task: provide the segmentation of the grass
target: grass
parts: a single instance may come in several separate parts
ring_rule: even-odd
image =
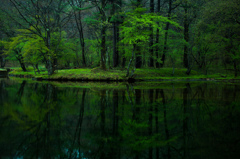
[[[126,76],[126,70],[121,70],[113,69],[105,71],[98,68],[90,69],[91,68],[71,69],[59,70],[54,73],[54,74],[49,76],[45,68],[40,68],[40,74],[35,74],[33,68],[29,67],[26,72],[22,72],[21,68],[17,68],[10,72],[9,75],[40,79],[40,78],[44,80],[75,81],[127,81],[128,79]],[[227,76],[217,73],[219,74],[203,75],[201,74],[196,71],[192,70],[190,75],[185,74],[186,70],[187,69],[175,69],[175,72],[173,76],[172,73],[172,68],[150,69],[152,68],[144,68],[140,69],[136,69],[133,78],[139,81],[151,81],[170,80],[168,81],[175,80],[173,81],[180,80],[178,81],[185,80],[199,80],[204,79],[209,80],[213,79],[220,80],[227,80],[236,79],[239,80],[240,78],[236,78],[232,75],[227,75]]]
[[[6,71],[6,69],[0,68],[0,71]]]

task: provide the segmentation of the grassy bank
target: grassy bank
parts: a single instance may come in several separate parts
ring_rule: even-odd
[[[42,80],[71,81],[127,81],[129,77],[126,77],[126,70],[111,69],[106,71],[98,69],[99,68],[89,69],[91,68],[71,69],[60,70],[56,71],[53,75],[48,75],[46,70],[41,68],[41,72],[35,74],[34,70],[32,68],[28,68],[28,72],[23,72],[20,67],[10,72],[9,75],[12,76],[30,78]],[[142,68],[144,69],[136,69],[135,74],[134,72],[133,78],[137,81],[149,81],[172,80],[214,80],[212,79],[219,80],[232,80],[232,79],[236,80],[240,79],[240,78],[236,78],[235,79],[233,75],[219,74],[203,75],[196,71],[192,70],[190,75],[185,74],[186,70],[187,69],[176,69],[174,75],[172,75],[172,69],[170,68],[152,69],[146,69]]]

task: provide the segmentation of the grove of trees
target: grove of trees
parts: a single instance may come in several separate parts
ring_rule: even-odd
[[[206,74],[210,71],[221,71],[225,70],[232,73],[237,76],[239,71],[240,53],[240,0],[144,0],[46,0],[2,0],[0,8],[0,63],[2,68],[8,63],[18,62],[24,72],[28,70],[26,66],[31,65],[37,71],[39,71],[39,65],[45,66],[50,76],[58,68],[65,68],[100,67],[101,69],[126,68],[144,68],[148,67],[158,69],[163,67],[182,68],[186,68],[186,74],[190,74],[192,69],[196,69]]]

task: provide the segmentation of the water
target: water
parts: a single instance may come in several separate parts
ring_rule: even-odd
[[[24,158],[71,158],[94,159],[179,159],[186,158],[201,159],[230,159],[239,158],[240,152],[240,86],[236,84],[229,84],[209,82],[205,83],[200,82],[184,83],[121,84],[113,83],[109,84],[103,83],[43,83],[39,82],[2,79],[0,85],[0,158],[14,158],[19,159]]]

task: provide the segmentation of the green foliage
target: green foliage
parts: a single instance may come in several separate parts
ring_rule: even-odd
[[[159,29],[162,34],[163,32],[163,28],[167,22],[168,22],[174,26],[180,28],[181,28],[177,23],[165,17],[150,13],[144,13],[146,10],[142,8],[136,8],[134,11],[126,13],[125,21],[123,23],[121,27],[122,38],[123,38],[121,42],[125,44],[134,44],[145,43],[149,40],[150,32],[148,28],[151,27],[155,29]]]
[[[222,61],[226,68],[226,66],[234,64],[234,68],[236,72],[236,65],[238,65],[240,61],[239,48],[240,42],[239,44],[240,33],[239,26],[240,26],[237,22],[238,17],[240,8],[240,6],[237,0],[234,0],[230,2],[223,0],[218,1],[212,0],[207,3],[202,11],[202,18],[198,21],[197,26],[198,32],[196,40],[197,44],[195,50],[199,51],[204,54],[202,56],[207,56],[211,58],[216,61]],[[214,8],[210,7],[214,5]],[[206,61],[210,61],[207,58]]]
[[[75,54],[74,49],[76,48],[76,44],[72,41],[67,41],[65,32],[54,32],[52,35],[51,45],[50,49],[47,47],[45,42],[43,38],[35,34],[32,34],[32,32],[26,29],[20,29],[18,30],[18,34],[16,37],[12,37],[9,41],[2,41],[1,44],[3,44],[6,50],[5,54],[10,56],[9,57],[15,57],[19,60],[19,56],[22,56],[25,63],[28,63],[34,65],[44,62],[44,60],[48,59],[48,56],[55,57],[59,59],[61,61],[70,61],[70,60],[75,58]]]

